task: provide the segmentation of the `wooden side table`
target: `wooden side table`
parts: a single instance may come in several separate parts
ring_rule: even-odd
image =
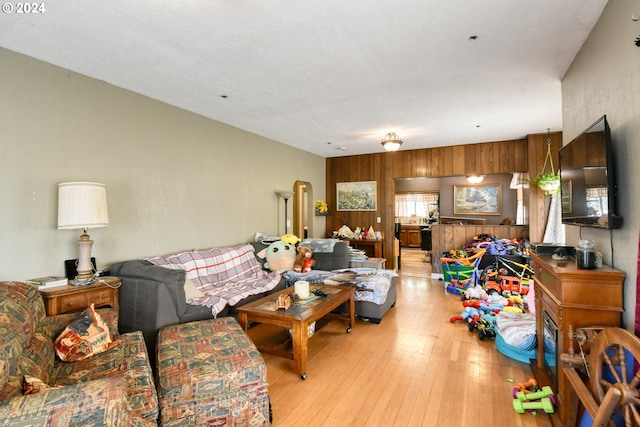
[[[347,241],[347,244],[354,248],[356,248],[364,250],[368,257],[381,258],[384,256],[384,240],[371,240],[363,239],[361,240],[356,239]]]
[[[52,316],[62,314],[82,311],[93,303],[96,308],[108,306],[118,309],[118,289],[121,284],[121,279],[114,277],[103,277],[98,279],[92,284],[84,286],[74,286],[70,285],[48,289],[39,289],[44,301],[47,316]]]

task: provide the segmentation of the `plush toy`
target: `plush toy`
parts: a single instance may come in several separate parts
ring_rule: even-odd
[[[356,237],[356,233],[353,232],[347,225],[343,225],[337,232],[338,236],[344,238],[348,239],[352,239]]]
[[[478,331],[478,337],[481,341],[485,338],[496,338],[496,327],[495,314],[485,314],[477,321],[475,326]]]
[[[469,288],[462,294],[461,299],[463,300],[473,299],[488,300],[488,294],[481,285],[476,285]]]
[[[310,271],[315,264],[315,260],[313,260],[312,255],[312,249],[308,247],[300,246],[297,249],[297,253],[294,261],[293,270],[297,272],[302,272],[306,273]]]
[[[266,248],[257,253],[258,257],[267,259],[263,267],[273,271],[278,271],[282,272],[292,270],[296,255],[296,250],[294,245],[281,241],[277,241],[272,243]]]
[[[280,237],[280,240],[293,246],[295,246],[302,240],[293,234],[285,234]]]
[[[474,327],[477,320],[482,316],[482,312],[476,308],[467,306],[461,314],[461,315],[451,317],[449,322],[453,323],[457,321],[464,320]]]

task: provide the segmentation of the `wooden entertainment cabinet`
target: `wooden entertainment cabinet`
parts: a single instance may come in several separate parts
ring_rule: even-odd
[[[573,257],[565,262],[553,260],[551,255],[532,255],[532,262],[535,273],[535,287],[537,342],[536,360],[532,364],[533,373],[540,385],[551,385],[557,394],[559,423],[564,426],[573,425],[575,414],[569,414],[569,397],[572,389],[562,372],[560,364],[560,354],[568,352],[571,339],[568,332],[570,326],[575,330],[580,327],[597,326],[620,326],[623,309],[623,289],[624,273],[607,266],[592,270],[578,269]],[[545,363],[543,338],[545,329],[556,342],[556,353]],[[551,366],[555,361],[555,368]]]

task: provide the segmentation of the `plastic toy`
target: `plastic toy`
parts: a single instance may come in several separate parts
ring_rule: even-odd
[[[496,333],[495,326],[496,328],[495,318],[495,314],[484,314],[476,323],[475,327],[478,331],[478,337],[481,341],[486,338],[496,338]]]
[[[538,409],[542,409],[547,413],[553,413],[555,410],[556,401],[551,387],[545,386],[533,392],[528,391],[527,386],[537,387],[537,383],[535,379],[531,379],[526,383],[518,384],[514,391],[514,397],[513,406],[516,412],[523,413],[526,411],[533,412]],[[519,387],[520,391],[516,391]]]
[[[523,391],[516,393],[516,398],[523,401],[533,401],[538,399],[547,398],[554,395],[552,389],[548,386],[543,386],[539,391],[532,393],[524,393]]]
[[[539,391],[540,389],[537,382],[535,378],[530,378],[527,382],[523,382],[517,383],[513,390],[513,398],[517,398],[517,393],[520,392],[527,394]]]
[[[478,250],[473,256],[462,258],[442,257],[441,262],[443,267],[444,279],[447,286],[447,290],[452,293],[461,294],[471,286],[474,286],[480,283],[480,272],[478,268],[484,254],[484,250]]]
[[[550,398],[543,398],[538,401],[523,401],[519,399],[513,399],[513,407],[517,413],[525,413],[525,411],[530,410],[542,409],[547,413],[553,413],[555,410],[555,406]]]

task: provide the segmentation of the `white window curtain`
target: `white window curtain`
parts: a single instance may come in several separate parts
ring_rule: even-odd
[[[414,216],[421,217],[428,217],[430,211],[437,210],[439,201],[439,193],[397,193],[395,197],[395,217],[410,217]]]
[[[565,227],[562,223],[562,210],[560,192],[551,196],[550,207],[546,226],[543,239],[543,243],[556,243],[565,244]]]
[[[524,189],[529,187],[524,173],[514,172],[512,178],[510,185],[510,189],[515,189],[516,191],[517,208],[516,213],[516,224],[519,225],[525,224],[526,218],[526,208],[524,202]]]

